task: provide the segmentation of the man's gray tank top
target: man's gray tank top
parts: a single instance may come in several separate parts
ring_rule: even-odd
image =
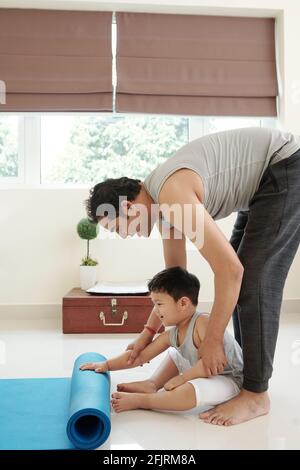
[[[281,160],[288,157],[300,149],[300,137],[292,134],[275,129],[267,128],[250,127],[214,133],[202,137],[192,141],[180,148],[174,155],[158,166],[149,174],[143,182],[146,189],[157,204],[160,191],[166,179],[177,170],[184,168],[192,169],[202,178],[204,189],[204,198],[203,205],[213,219],[221,219],[236,211],[243,210],[248,210],[250,201],[258,187],[262,176],[267,166],[276,163]]]
[[[231,377],[241,389],[243,381],[243,359],[241,347],[229,332],[225,329],[224,340],[224,347],[225,355],[227,359],[228,365],[220,375],[227,375]],[[176,326],[169,329],[169,337],[171,346],[175,348],[180,353],[183,358],[187,359],[190,363],[191,367],[198,362],[198,351],[193,342],[193,334],[195,323],[198,317],[202,315],[202,313],[196,311],[190,320],[184,340],[180,346],[178,344],[178,329]]]

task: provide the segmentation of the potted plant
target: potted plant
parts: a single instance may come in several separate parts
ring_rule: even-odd
[[[97,280],[97,270],[98,262],[90,257],[89,246],[89,241],[96,238],[99,232],[99,225],[87,218],[83,218],[85,219],[81,219],[77,225],[77,232],[80,238],[87,240],[87,251],[86,256],[82,260],[80,267],[80,283],[81,289],[86,290],[92,287],[96,284]]]

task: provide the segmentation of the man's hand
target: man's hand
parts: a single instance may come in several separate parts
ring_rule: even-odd
[[[106,362],[101,362],[87,363],[80,366],[80,370],[93,370],[98,373],[104,373],[108,371],[109,369],[108,361],[104,361]]]
[[[220,374],[228,364],[227,361],[224,350],[223,339],[222,340],[206,337],[203,341],[199,349],[200,355],[203,364],[204,370],[208,377],[214,376]]]
[[[165,383],[164,388],[167,392],[168,391],[172,390],[185,383],[185,379],[184,379],[183,375],[177,375],[169,380],[169,381]]]
[[[131,343],[127,346],[126,351],[131,350],[131,353],[128,360],[128,364],[132,364],[138,357],[140,353],[144,350],[146,346],[152,342],[153,336],[148,330],[143,330],[135,341]]]

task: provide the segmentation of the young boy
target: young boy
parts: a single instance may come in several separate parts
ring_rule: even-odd
[[[112,406],[116,412],[134,409],[151,409],[169,411],[196,413],[205,411],[220,403],[229,400],[240,392],[243,378],[242,374],[243,368],[242,352],[240,346],[226,330],[224,337],[224,348],[227,361],[227,365],[221,374],[208,378],[204,371],[198,350],[205,335],[208,318],[208,314],[196,312],[200,283],[196,276],[179,267],[173,267],[164,270],[155,275],[148,283],[149,292],[158,316],[165,327],[173,326],[158,336],[143,350],[135,361],[129,365],[128,361],[131,351],[127,351],[119,356],[103,362],[83,364],[81,370],[94,370],[99,373],[135,367],[142,365],[168,349],[168,353],[158,370],[147,380],[118,385],[118,392],[112,394]]]

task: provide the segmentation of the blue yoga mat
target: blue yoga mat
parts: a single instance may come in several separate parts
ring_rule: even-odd
[[[110,373],[100,374],[90,371],[82,371],[78,368],[84,363],[104,361],[105,357],[97,353],[86,353],[79,356],[74,364],[72,378],[20,379],[0,379],[0,450],[25,450],[80,449],[94,449],[102,445],[108,438],[111,430],[110,415]]]

